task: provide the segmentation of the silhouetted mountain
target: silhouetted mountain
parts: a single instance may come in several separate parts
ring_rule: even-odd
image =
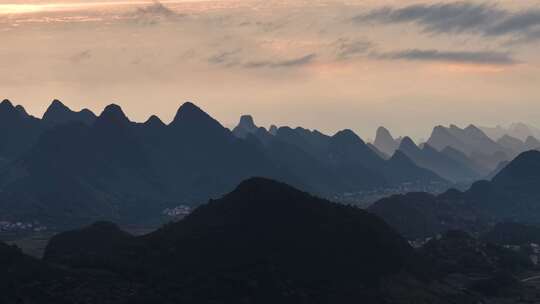
[[[474,171],[478,177],[485,176],[489,174],[490,170],[479,164],[471,158],[462,152],[452,147],[446,147],[440,152],[443,154],[457,162],[461,164],[461,165]]]
[[[104,271],[80,270],[69,269],[45,263],[37,259],[24,255],[18,247],[8,246],[0,242],[0,303],[12,304],[27,303],[52,304],[93,303],[116,304],[124,303],[133,293],[136,286],[129,280],[112,273]]]
[[[400,143],[398,140],[394,139],[390,133],[387,129],[383,127],[379,127],[377,130],[375,140],[373,144],[376,148],[387,155],[392,156],[394,153],[398,148]]]
[[[440,183],[444,184],[447,182],[431,171],[418,166],[401,151],[397,150],[391,158],[383,165],[382,171],[394,184],[406,184],[414,182],[418,182],[427,184],[436,183]]]
[[[381,158],[386,160],[390,158],[390,156],[384,153],[377,148],[377,147],[370,143],[367,143],[367,145],[375,154]]]
[[[275,136],[277,140],[296,146],[320,161],[326,161],[327,157],[328,147],[330,141],[330,137],[315,130],[313,131],[307,129],[299,128],[293,129],[289,127],[279,127]]]
[[[89,226],[78,230],[61,233],[53,237],[49,242],[46,248],[44,260],[55,264],[68,265],[77,268],[88,267],[86,268],[97,267],[108,269],[117,269],[122,266],[122,261],[111,259],[119,250],[132,250],[135,243],[135,237],[121,230],[117,225],[107,222],[97,222]],[[69,248],[65,248],[65,244],[69,244]]]
[[[166,127],[166,125],[160,118],[155,115],[153,115],[143,124],[147,127],[151,129],[162,129]]]
[[[507,154],[512,158],[523,152],[527,150],[527,149],[524,142],[519,139],[512,137],[508,135],[505,135],[498,140],[497,139],[497,143],[506,149]]]
[[[54,100],[47,110],[44,114],[42,120],[46,123],[52,125],[56,125],[68,123],[73,122],[81,122],[90,125],[95,121],[96,117],[94,113],[87,109],[84,109],[79,112],[75,112],[70,109],[66,106],[59,100]]]
[[[65,223],[78,224],[101,218],[118,220],[148,211],[159,212],[167,193],[142,146],[131,131],[131,125],[118,106],[109,106],[91,127],[80,123],[64,124],[45,132],[34,147],[0,173],[0,204],[5,211],[4,217],[22,220],[42,220],[58,225]]]
[[[457,284],[445,277],[462,272],[480,270],[489,275],[492,271],[483,270],[520,264],[498,251],[481,245],[476,246],[472,240],[458,241],[448,236],[430,243],[419,253],[379,218],[357,208],[336,204],[315,197],[284,184],[261,178],[254,178],[241,183],[233,192],[198,208],[184,219],[145,236],[134,237],[122,231],[114,224],[103,222],[55,236],[47,247],[44,262],[27,257],[16,248],[0,244],[0,299],[4,303],[102,303],[109,304],[132,303],[234,303],[438,303],[479,303],[484,298],[461,282]],[[479,255],[480,249],[486,259],[472,265],[464,264]],[[451,269],[445,265],[457,265]]]
[[[441,290],[432,289],[428,283],[429,269],[402,238],[376,217],[358,209],[331,203],[314,197],[283,184],[257,178],[243,182],[236,190],[220,199],[201,206],[185,219],[146,236],[136,238],[137,245],[115,246],[116,253],[110,254],[99,249],[93,252],[107,254],[102,258],[110,261],[121,260],[125,263],[113,271],[129,277],[140,286],[131,299],[138,303],[188,302],[211,303],[216,299],[221,303],[300,303],[349,303],[353,302],[378,303],[389,301],[393,303],[447,303]],[[58,236],[47,251],[48,259],[76,267],[100,268],[97,264],[87,265],[78,260],[80,251],[75,243],[87,238],[87,232],[83,230],[78,232],[70,232],[70,238],[79,240],[72,244],[66,236]],[[51,252],[54,248],[61,253],[59,259]],[[415,286],[413,293],[404,286]],[[95,237],[99,234],[92,234],[90,244]],[[455,296],[467,297],[458,292]],[[102,268],[109,269],[106,263]]]
[[[415,195],[395,196],[380,200],[370,207],[370,210],[383,218],[398,231],[410,238],[431,236],[449,229],[458,229],[474,232],[483,231],[488,224],[493,222],[514,221],[524,223],[540,223],[540,187],[540,151],[530,151],[523,153],[505,167],[491,181],[482,181],[474,183],[469,190],[462,192],[455,190],[450,190],[438,196],[423,194],[424,196]]]
[[[503,160],[508,160],[508,156],[506,154],[506,149],[491,139],[478,128],[473,125],[470,125],[464,129],[462,129],[454,125],[452,125],[448,128],[441,126],[435,127],[427,143],[427,144],[440,151],[447,147],[451,147],[466,154],[468,156],[481,165],[490,169],[494,169],[499,162]]]
[[[491,180],[503,170],[510,162],[511,161],[502,161],[504,162],[500,162],[498,166],[492,172],[487,175],[484,179],[489,180]]]
[[[276,135],[278,130],[277,126],[273,125],[271,127],[270,125],[269,132],[270,133],[273,135]]]
[[[529,151],[521,154],[497,174],[492,181],[494,185],[505,191],[510,191],[517,196],[522,195],[530,196],[531,195],[540,195],[538,187],[540,184],[540,159],[540,151]]]
[[[520,140],[525,141],[527,137],[533,137],[540,138],[540,129],[524,123],[513,123],[507,127],[500,126],[492,127],[481,127],[482,130],[491,138],[495,141],[506,135],[516,138]]]
[[[154,115],[144,123],[132,123],[119,106],[110,104],[91,124],[76,121],[54,124],[45,122],[23,114],[9,103],[4,103],[1,111],[11,118],[5,126],[31,126],[36,135],[35,143],[30,143],[31,136],[11,137],[15,140],[26,138],[20,143],[26,145],[10,154],[0,154],[0,161],[6,165],[0,172],[0,204],[5,210],[3,218],[13,220],[36,220],[55,225],[76,225],[102,219],[120,222],[137,221],[155,216],[154,221],[160,218],[162,209],[176,206],[180,202],[193,206],[212,197],[218,197],[234,188],[239,182],[253,176],[263,176],[283,181],[307,191],[327,197],[376,189],[400,187],[405,184],[417,187],[439,183],[442,187],[447,183],[435,174],[419,167],[401,156],[388,160],[383,159],[349,129],[332,136],[301,128],[282,127],[273,135],[262,128],[257,128],[244,139],[236,137],[233,133],[192,103],[186,103],[180,107],[172,123],[167,125]],[[59,102],[54,102],[47,117],[54,117],[53,113],[63,113],[70,117],[77,116]]]
[[[234,135],[240,138],[246,138],[248,134],[254,134],[258,129],[258,128],[255,124],[252,116],[248,115],[242,115],[239,123],[232,131]]]
[[[528,150],[539,150],[540,148],[540,141],[534,137],[532,136],[528,136],[525,141],[525,148]]]
[[[44,129],[44,128],[40,120],[28,115],[21,107],[16,108],[9,100],[5,100],[0,103],[0,159],[4,159],[6,162],[12,160],[29,149],[37,140],[37,139]]]
[[[419,166],[430,170],[442,177],[453,182],[470,182],[476,180],[481,176],[468,166],[467,166],[462,163],[457,161],[443,153],[434,149],[427,143],[420,149],[409,137],[405,137],[401,142],[399,149],[415,162]]]

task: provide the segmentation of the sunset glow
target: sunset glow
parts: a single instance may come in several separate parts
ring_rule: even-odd
[[[250,112],[263,124],[299,124],[332,132],[348,126],[361,134],[372,134],[379,124],[395,127],[408,126],[408,133],[422,138],[433,124],[450,122],[442,108],[451,107],[463,112],[460,123],[466,124],[479,117],[487,124],[509,123],[516,120],[531,122],[540,111],[538,84],[540,57],[535,51],[540,41],[540,23],[533,20],[521,27],[512,26],[524,11],[537,10],[533,1],[501,1],[492,5],[484,5],[479,1],[460,3],[449,1],[341,1],[176,0],[166,1],[9,1],[0,4],[0,39],[11,48],[0,49],[0,88],[5,96],[24,104],[30,112],[40,115],[52,98],[59,98],[75,108],[89,105],[97,111],[112,101],[120,103],[136,120],[144,121],[150,114],[159,114],[166,122],[180,102],[189,99],[197,101],[228,126],[234,125],[241,113]],[[483,106],[487,101],[507,108],[504,120],[496,114],[486,115]],[[430,19],[429,14],[458,14],[444,22]],[[337,116],[321,121],[316,118],[328,111]],[[408,109],[423,108],[422,112],[413,114]],[[148,110],[148,100],[152,100],[153,113]],[[304,107],[312,108],[311,112],[300,111]]]

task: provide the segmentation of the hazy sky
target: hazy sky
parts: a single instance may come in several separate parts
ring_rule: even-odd
[[[187,100],[193,101],[227,126],[235,125],[241,114],[253,114],[257,123],[264,126],[272,124],[316,128],[329,133],[345,128],[351,128],[367,139],[372,137],[377,126],[384,125],[397,135],[427,136],[433,125],[455,123],[462,126],[471,123],[486,125],[507,124],[518,120],[540,126],[540,2],[536,0],[504,1],[350,1],[284,0],[270,1],[234,0],[211,1],[197,0],[171,1],[34,1],[0,0],[0,97],[25,106],[30,113],[39,117],[54,97],[76,110],[86,106],[99,113],[106,104],[119,103],[134,121],[144,121],[152,113],[169,122],[181,103]]]

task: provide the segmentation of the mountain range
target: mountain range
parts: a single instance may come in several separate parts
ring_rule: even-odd
[[[496,141],[505,135],[516,138],[522,141],[526,141],[527,138],[531,137],[536,138],[540,138],[540,129],[530,125],[523,123],[513,123],[506,127],[499,125],[495,127],[480,127],[481,130],[492,139]]]
[[[76,113],[55,99],[41,120],[29,115],[22,108],[4,100],[0,107],[0,154],[0,206],[4,211],[0,220],[38,222],[52,224],[78,225],[101,219],[113,220],[118,222],[148,220],[150,214],[159,215],[164,208],[182,205],[197,205],[213,197],[219,197],[249,177],[261,176],[283,181],[307,191],[328,197],[344,193],[395,187],[408,183],[420,185],[436,183],[449,184],[436,174],[418,166],[404,155],[383,159],[352,131],[346,129],[331,136],[301,128],[275,127],[272,132],[254,126],[253,120],[246,116],[239,127],[231,131],[189,101],[180,107],[173,121],[167,125],[154,115],[143,123],[131,122],[118,105],[108,105],[98,117],[86,109]]]
[[[390,132],[384,127],[378,128],[373,147],[387,155],[391,155],[397,150],[401,150],[419,166],[430,170],[451,182],[464,184],[491,177],[505,164],[523,152],[540,149],[540,141],[532,135],[526,136],[523,140],[512,136],[515,132],[508,132],[495,139],[487,135],[489,128],[481,128],[471,125],[463,129],[455,125],[450,125],[449,127],[435,126],[428,140],[424,143],[417,145],[407,136],[394,139]],[[515,124],[513,128],[524,129],[525,124]],[[531,131],[526,134],[534,134]],[[528,130],[533,130],[531,126]]]
[[[108,105],[99,116],[88,110],[73,111],[57,100],[53,101],[41,119],[29,115],[23,108],[5,100],[0,105],[0,207],[3,211],[0,220],[15,222],[38,222],[58,226],[75,226],[103,219],[121,223],[160,222],[163,209],[181,205],[196,206],[209,199],[219,197],[247,178],[261,176],[284,182],[319,196],[347,200],[362,200],[365,193],[398,193],[416,191],[443,191],[455,184],[470,184],[481,179],[495,176],[513,157],[530,147],[536,147],[537,140],[531,137],[525,142],[506,136],[494,141],[472,124],[463,130],[456,126],[435,127],[427,143],[417,145],[408,137],[394,139],[388,130],[381,127],[373,144],[367,143],[351,130],[346,129],[330,135],[309,129],[272,126],[268,129],[257,126],[250,115],[242,116],[238,125],[231,131],[194,104],[187,102],[181,106],[170,125],[153,116],[143,123],[132,122],[117,105]]]
[[[495,175],[491,181],[479,181],[475,183],[467,190],[463,192],[453,189],[439,195],[434,195],[426,193],[411,193],[403,195],[397,195],[382,199],[371,206],[369,210],[381,217],[403,235],[410,239],[431,237],[449,230],[457,229],[477,233],[485,231],[494,223],[513,222],[537,225],[540,221],[540,191],[538,191],[540,183],[540,151],[529,151],[521,154],[503,168]]]

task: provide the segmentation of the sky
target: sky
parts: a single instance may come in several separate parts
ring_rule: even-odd
[[[242,114],[252,114],[258,125],[302,126],[331,134],[345,128],[352,129],[365,139],[372,139],[377,127],[384,124],[394,135],[409,135],[415,138],[426,138],[435,125],[455,124],[465,126],[471,123],[490,126],[520,122],[540,126],[540,4],[538,0],[494,1],[286,0],[203,0],[137,1],[0,0],[0,99],[7,98],[16,104],[22,104],[32,115],[41,116],[53,99],[58,98],[74,110],[88,108],[98,113],[109,103],[119,104],[133,121],[144,121],[154,113],[168,123],[183,102],[191,100],[228,127],[234,127]]]

